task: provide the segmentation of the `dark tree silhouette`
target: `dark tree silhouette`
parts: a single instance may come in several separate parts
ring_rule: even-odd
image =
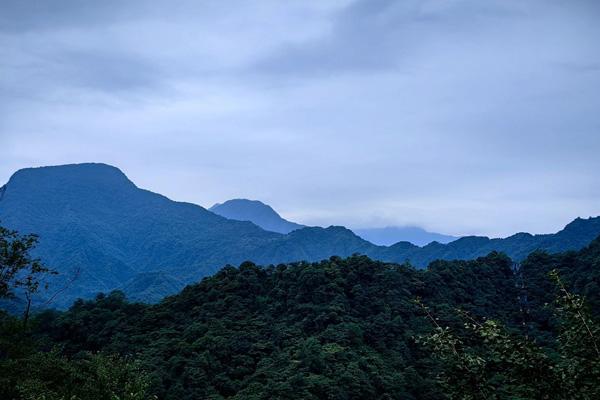
[[[39,289],[42,282],[41,277],[50,274],[56,274],[56,272],[43,265],[39,259],[32,257],[31,252],[36,246],[38,242],[38,236],[34,234],[25,235],[21,235],[16,231],[0,226],[0,298],[10,298],[15,296],[16,292],[22,292],[25,298],[26,302],[23,318],[23,323],[26,327],[29,317],[33,296]]]

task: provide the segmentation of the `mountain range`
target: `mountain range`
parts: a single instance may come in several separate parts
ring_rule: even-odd
[[[430,232],[422,228],[414,226],[388,226],[380,228],[371,228],[351,229],[360,237],[376,245],[390,246],[401,241],[409,242],[418,246],[424,246],[430,243],[435,242],[446,244],[458,239],[458,237],[432,232]]]
[[[306,227],[306,226],[284,219],[270,206],[258,200],[238,199],[233,199],[225,202],[216,204],[208,210],[229,219],[252,222],[265,230],[285,234]],[[356,235],[376,245],[389,246],[401,241],[405,241],[419,246],[423,246],[435,241],[444,244],[458,239],[458,237],[430,232],[415,226],[390,226],[381,228],[371,228],[351,229]]]
[[[406,242],[400,242],[388,247],[375,245],[363,239],[344,227],[306,227],[284,234],[267,231],[252,223],[225,218],[197,205],[173,201],[161,195],[139,188],[118,169],[109,165],[88,163],[18,170],[0,190],[0,224],[23,233],[37,233],[41,238],[36,254],[46,264],[60,273],[51,282],[51,290],[57,290],[72,280],[53,305],[66,308],[77,297],[89,298],[98,293],[120,288],[131,298],[147,301],[155,301],[168,294],[174,293],[183,286],[213,273],[228,264],[239,264],[247,259],[263,265],[300,261],[318,261],[334,255],[343,257],[358,253],[383,261],[398,262],[407,261],[420,268],[437,259],[472,259],[496,250],[504,252],[517,261],[537,249],[555,252],[582,248],[600,234],[600,218],[576,219],[556,234],[535,235],[520,233],[504,239],[490,239],[486,237],[464,237],[447,244],[434,242],[422,247]]]

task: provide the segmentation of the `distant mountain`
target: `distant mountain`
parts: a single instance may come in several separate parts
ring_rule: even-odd
[[[429,232],[419,227],[409,226],[403,226],[399,227],[393,226],[392,227],[376,228],[351,229],[360,237],[376,245],[389,246],[402,241],[409,242],[418,246],[423,246],[435,241],[444,244],[451,242],[459,238],[452,236],[437,233]]]
[[[227,219],[194,204],[176,202],[158,194],[137,188],[119,169],[103,164],[79,164],[62,166],[24,169],[15,173],[0,191],[0,220],[2,225],[26,233],[40,234],[40,243],[36,254],[47,265],[61,273],[51,281],[52,291],[60,288],[73,277],[78,277],[59,297],[54,306],[66,307],[77,297],[92,297],[97,293],[122,287],[131,298],[149,301],[177,291],[179,287],[211,274],[227,264],[237,265],[246,260],[264,265],[300,261],[318,261],[334,255],[345,257],[358,252],[383,261],[400,262],[409,261],[420,268],[437,259],[473,259],[495,250],[502,251],[514,259],[522,259],[533,250],[542,249],[555,252],[582,248],[600,234],[600,218],[577,219],[556,234],[543,235],[517,234],[505,239],[491,239],[483,237],[465,237],[445,245],[434,242],[422,248],[407,242],[400,242],[388,247],[374,245],[342,227],[310,227],[295,230],[286,235],[264,230],[252,223]]]
[[[304,228],[305,226],[287,220],[283,218],[272,208],[268,205],[256,200],[240,199],[233,199],[225,202],[216,204],[208,209],[212,212],[229,219],[241,221],[249,221],[268,231],[285,234],[298,229]]]
[[[211,211],[226,218],[241,221],[249,221],[268,231],[286,234],[298,229],[305,228],[306,226],[289,221],[283,218],[270,206],[258,200],[238,199],[233,199],[222,203],[218,203],[208,209]],[[458,237],[429,232],[419,227],[408,226],[404,227],[396,227],[353,229],[351,230],[360,237],[374,244],[382,246],[389,246],[402,241],[409,242],[418,246],[423,246],[435,241],[444,244],[458,239]]]
[[[422,247],[414,246],[404,241],[391,246],[377,249],[375,257],[384,260],[400,261],[399,257],[404,257],[414,265],[422,267],[437,259],[451,260],[456,259],[469,260],[484,256],[493,251],[503,252],[518,262],[535,250],[542,250],[553,253],[580,249],[586,246],[593,240],[600,235],[600,216],[586,219],[578,218],[570,223],[562,230],[554,234],[544,234],[532,235],[528,233],[518,233],[506,238],[491,239],[486,237],[470,236],[460,238],[447,244],[442,244],[434,242]]]

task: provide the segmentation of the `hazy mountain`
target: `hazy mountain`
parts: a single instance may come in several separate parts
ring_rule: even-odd
[[[268,231],[276,232],[286,234],[292,231],[306,227],[306,226],[289,221],[283,218],[270,206],[258,200],[238,199],[233,199],[225,202],[216,204],[208,209],[211,211],[226,218],[241,221],[249,221]],[[408,226],[404,227],[395,227],[352,229],[353,232],[360,237],[374,244],[384,246],[389,246],[402,241],[409,242],[419,246],[423,246],[435,241],[445,244],[458,239],[458,237],[429,232],[419,227]]]
[[[458,239],[458,237],[451,236],[437,233],[429,232],[419,227],[409,226],[390,226],[392,227],[374,228],[352,229],[354,233],[366,240],[377,245],[389,246],[402,241],[411,243],[419,246],[423,246],[435,241],[440,243],[445,244]]]
[[[305,226],[287,220],[283,218],[271,207],[257,200],[239,199],[233,199],[222,203],[218,203],[208,209],[211,211],[226,218],[241,221],[249,221],[257,225],[265,230],[285,234],[298,229],[304,228]]]
[[[600,218],[578,219],[556,234],[542,235],[518,234],[505,239],[490,239],[483,237],[465,237],[445,245],[434,242],[422,248],[407,242],[400,242],[388,247],[374,245],[342,227],[312,227],[295,230],[286,235],[266,231],[252,223],[227,219],[196,205],[172,201],[164,196],[137,188],[119,169],[103,164],[80,164],[51,167],[23,169],[15,173],[0,191],[0,220],[3,225],[24,233],[36,233],[41,236],[37,254],[45,263],[61,273],[50,283],[55,291],[76,275],[76,281],[60,295],[57,306],[67,306],[77,297],[92,297],[98,292],[122,287],[134,298],[151,300],[212,273],[228,264],[239,264],[247,259],[265,265],[305,260],[310,261],[325,259],[333,255],[345,257],[358,252],[383,261],[403,262],[407,260],[422,268],[435,259],[470,259],[485,255],[494,250],[502,251],[519,260],[535,249],[558,251],[582,248],[600,234]],[[161,282],[167,276],[169,281]]]
[[[447,244],[442,244],[434,242],[422,247],[418,247],[405,242],[401,242],[389,247],[379,247],[374,256],[383,260],[392,260],[399,262],[401,257],[417,266],[425,266],[437,259],[451,260],[456,259],[473,259],[487,255],[492,251],[504,252],[514,260],[519,261],[535,250],[544,250],[550,252],[560,252],[580,249],[587,245],[600,234],[600,217],[584,219],[577,218],[560,231],[554,234],[544,234],[532,235],[528,233],[518,233],[506,238],[491,239],[486,237],[470,236],[460,238]]]
[[[60,299],[59,305],[68,305],[76,296],[90,297],[99,292],[121,287],[140,273],[151,271],[162,271],[181,282],[189,283],[214,272],[228,263],[237,264],[249,259],[264,263],[322,259],[334,254],[350,254],[355,251],[366,251],[370,244],[343,228],[309,228],[309,233],[293,232],[288,236],[266,231],[251,223],[227,219],[196,205],[172,201],[161,195],[137,188],[119,169],[103,164],[80,164],[50,167],[22,169],[14,174],[0,192],[0,221],[4,225],[24,233],[33,232],[41,235],[37,254],[48,265],[61,273],[52,282],[55,289],[77,274],[76,280]],[[320,239],[311,240],[307,235]]]

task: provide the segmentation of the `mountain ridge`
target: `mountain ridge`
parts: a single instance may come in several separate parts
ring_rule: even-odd
[[[229,219],[252,222],[265,230],[285,234],[289,233],[294,230],[301,229],[307,226],[284,219],[273,207],[261,201],[242,198],[237,198],[213,205],[208,210]],[[445,244],[457,239],[458,237],[428,231],[416,226],[389,226],[381,228],[351,228],[356,235],[378,246],[390,246],[401,241],[407,241],[418,246],[423,246],[435,241]]]
[[[362,228],[352,229],[357,235],[370,242],[377,245],[390,246],[401,241],[407,241],[421,247],[435,241],[444,244],[446,244],[459,238],[459,237],[432,232],[430,232],[420,227],[414,226],[387,226],[380,228]]]
[[[98,292],[119,288],[140,274],[157,271],[167,274],[177,282],[188,284],[213,273],[228,264],[238,265],[247,260],[264,265],[301,261],[317,261],[334,256],[343,257],[358,253],[386,262],[409,262],[418,267],[425,267],[435,259],[474,259],[495,250],[504,252],[517,261],[536,249],[555,252],[580,249],[600,234],[600,218],[576,219],[556,234],[536,235],[517,234],[504,239],[491,239],[484,237],[464,237],[448,244],[434,243],[421,247],[403,241],[389,247],[373,245],[343,226],[307,227],[284,234],[266,231],[252,223],[227,219],[194,204],[174,201],[164,196],[139,188],[119,169],[107,164],[83,164],[25,169],[15,173],[6,185],[0,203],[0,224],[23,233],[37,233],[41,238],[35,254],[46,264],[61,273],[49,283],[57,289],[77,273],[78,277],[55,306],[66,307],[77,297],[91,298]],[[156,288],[134,285],[144,292],[165,294],[177,284]],[[160,279],[141,279],[151,285],[161,284]],[[128,292],[130,296],[136,298],[136,292]]]

